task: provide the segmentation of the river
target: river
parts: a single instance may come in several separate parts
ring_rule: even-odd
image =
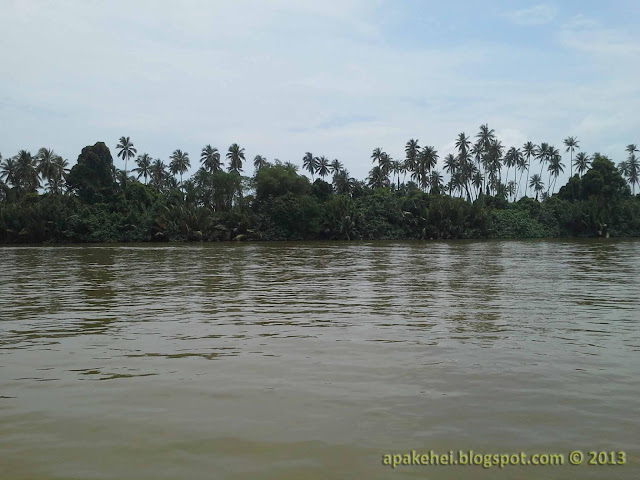
[[[0,479],[166,479],[488,478],[550,479],[579,478],[640,479],[640,240],[569,240],[330,243],[267,243],[0,247]],[[585,453],[580,466],[483,466],[383,465],[383,455],[412,452],[471,451],[485,453]],[[587,465],[589,451],[626,452],[626,465]]]

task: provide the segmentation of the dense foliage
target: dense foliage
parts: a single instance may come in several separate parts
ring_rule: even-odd
[[[6,243],[52,242],[212,241],[241,240],[522,238],[580,236],[640,236],[640,195],[631,195],[638,183],[638,163],[635,144],[627,147],[628,159],[617,166],[599,153],[590,158],[582,152],[572,156],[579,143],[573,136],[564,141],[577,173],[555,194],[555,181],[564,168],[559,151],[546,143],[505,150],[486,125],[482,125],[475,145],[462,133],[456,143],[457,155],[449,154],[443,159],[448,182],[436,168],[439,156],[433,147],[421,148],[413,138],[407,143],[405,160],[395,161],[379,147],[371,155],[375,164],[365,182],[352,179],[340,162],[306,153],[302,159],[303,169],[311,174],[311,181],[291,163],[269,162],[258,154],[254,160],[255,173],[251,178],[242,175],[245,158],[244,149],[234,143],[226,152],[227,172],[218,149],[208,145],[202,149],[199,169],[190,179],[182,179],[190,166],[189,154],[178,149],[171,154],[169,165],[144,153],[135,158],[136,167],[131,172],[126,168],[137,152],[129,137],[122,137],[116,148],[125,165],[125,171],[116,169],[109,149],[102,141],[84,148],[72,168],[51,150],[43,148],[34,156],[24,150],[2,162],[0,170],[0,241]],[[530,164],[533,159],[539,161],[540,173]],[[548,175],[547,188],[542,178],[545,165]],[[534,198],[527,196],[529,187]]]

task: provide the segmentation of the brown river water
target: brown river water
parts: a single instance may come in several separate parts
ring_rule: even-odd
[[[388,478],[569,479],[575,478],[640,479],[640,240],[597,240],[332,243],[273,243],[0,247],[0,479],[384,479]],[[583,464],[555,466],[399,465],[394,468],[383,464],[384,454],[412,453],[472,451],[487,454],[584,452]],[[625,452],[625,465],[588,465],[589,452]]]

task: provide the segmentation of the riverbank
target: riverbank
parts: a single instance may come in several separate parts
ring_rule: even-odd
[[[102,142],[85,148],[67,177],[65,189],[41,194],[18,186],[4,190],[0,202],[0,243],[70,243],[179,241],[372,240],[597,237],[640,237],[640,195],[632,195],[630,187],[614,164],[605,157],[598,156],[583,176],[575,175],[558,192],[540,199],[524,196],[511,202],[506,189],[479,188],[474,196],[461,190],[462,198],[433,183],[428,191],[414,182],[367,184],[349,178],[345,186],[337,175],[332,185],[319,178],[312,183],[291,164],[265,164],[251,177],[244,177],[237,171],[199,171],[192,180],[151,186],[125,176],[118,184],[111,173],[113,164],[109,150]]]

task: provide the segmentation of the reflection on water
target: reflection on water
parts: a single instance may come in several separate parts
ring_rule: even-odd
[[[184,478],[387,478],[391,475],[412,478],[576,478],[604,478],[638,478],[640,457],[639,383],[640,241],[573,241],[336,243],[31,247],[0,247],[0,469],[3,479]],[[380,463],[383,452],[470,449],[489,452],[560,452],[601,450],[627,450],[629,464],[623,467],[510,467],[504,470],[485,470],[480,467],[402,467],[391,473]]]

